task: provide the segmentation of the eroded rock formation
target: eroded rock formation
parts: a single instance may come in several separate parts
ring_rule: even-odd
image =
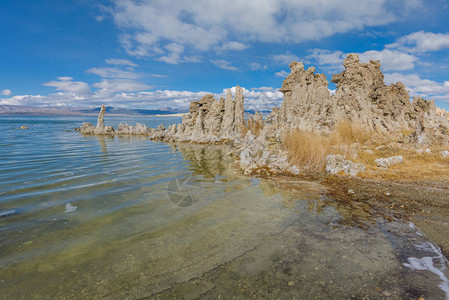
[[[335,106],[332,102],[328,88],[328,82],[324,74],[315,74],[315,68],[311,67],[305,70],[303,64],[295,61],[290,64],[291,73],[284,80],[280,91],[284,93],[284,99],[279,111],[273,110],[272,118],[281,126],[285,126],[303,129],[304,130],[314,130],[316,129],[327,130],[335,124],[333,118]]]
[[[188,112],[183,118],[182,123],[170,125],[167,129],[162,125],[155,129],[139,124],[135,126],[120,124],[117,130],[104,125],[104,106],[100,112],[97,126],[85,122],[79,130],[83,134],[138,135],[145,135],[155,140],[201,143],[216,143],[220,142],[232,144],[239,165],[245,174],[264,173],[285,173],[298,174],[302,171],[289,163],[289,156],[282,144],[282,133],[293,128],[330,133],[340,121],[349,121],[364,129],[386,135],[403,134],[400,132],[414,132],[407,137],[402,137],[402,142],[424,145],[436,142],[443,144],[449,144],[449,116],[446,112],[437,108],[433,101],[427,101],[421,98],[414,98],[411,103],[406,88],[401,82],[386,86],[379,61],[372,61],[361,64],[356,54],[349,54],[343,63],[345,70],[333,76],[331,81],[338,87],[333,95],[328,88],[328,82],[324,74],[316,74],[314,66],[305,70],[302,63],[294,62],[290,64],[291,73],[286,77],[280,90],[285,94],[280,108],[274,108],[270,115],[264,120],[259,113],[252,118],[256,122],[262,124],[255,133],[245,127],[244,114],[244,100],[243,89],[236,86],[234,99],[229,89],[225,97],[217,101],[212,94],[205,95],[198,101],[192,101]],[[339,155],[328,155],[326,169],[330,173],[342,172],[354,176],[366,168],[361,164],[356,164]]]
[[[177,141],[206,143],[213,142],[217,142],[225,140],[232,140],[240,138],[240,134],[244,124],[244,102],[243,89],[237,85],[234,100],[230,90],[228,90],[226,98],[221,98],[218,102],[212,94],[205,95],[198,101],[191,101],[189,112],[184,116],[181,124],[175,125],[171,125],[165,133],[158,129],[155,133],[154,139],[161,139],[161,135],[163,135],[162,139],[177,140]]]
[[[104,126],[104,116],[106,109],[105,105],[101,105],[101,107],[100,112],[98,116],[97,125],[96,127],[99,128],[103,128]]]
[[[337,123],[343,120],[352,122],[367,130],[391,134],[403,130],[416,130],[416,135],[411,137],[416,142],[429,143],[436,139],[441,143],[447,143],[449,123],[446,114],[441,112],[435,105],[433,100],[429,101],[416,97],[410,102],[410,97],[404,84],[399,82],[388,86],[384,83],[384,78],[379,61],[372,60],[367,63],[360,63],[358,54],[349,54],[343,63],[345,70],[338,74],[334,75],[331,81],[337,85],[336,95],[331,95],[328,89],[328,82],[324,74],[315,74],[315,68],[311,67],[305,71],[303,63],[293,62],[290,65],[291,72],[284,81],[281,90],[284,94],[284,99],[280,111],[274,110],[269,119],[283,127],[287,126],[307,130],[318,130],[324,132],[332,130]]]

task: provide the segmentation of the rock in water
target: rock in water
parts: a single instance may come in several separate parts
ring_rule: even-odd
[[[133,126],[120,124],[117,131],[104,124],[105,107],[102,106],[96,127],[89,123],[84,123],[78,130],[85,134],[107,134],[111,135],[128,134],[148,135],[153,140],[190,142],[199,143],[215,143],[222,142],[232,144],[240,167],[245,174],[264,173],[281,173],[300,174],[301,170],[289,164],[289,156],[282,143],[282,134],[293,128],[329,134],[339,122],[348,121],[364,130],[398,136],[398,140],[420,145],[424,148],[431,143],[449,144],[449,121],[447,112],[437,108],[434,102],[415,97],[411,103],[404,83],[386,85],[379,61],[372,60],[366,63],[360,63],[358,54],[349,54],[343,63],[345,70],[333,76],[331,81],[337,85],[336,93],[331,96],[325,74],[315,74],[315,68],[311,67],[305,70],[302,63],[294,61],[289,65],[291,72],[285,79],[280,90],[285,95],[280,108],[274,108],[264,123],[261,115],[253,116],[256,123],[262,125],[254,128],[244,122],[244,89],[236,85],[234,99],[229,89],[225,97],[217,101],[213,94],[207,94],[199,100],[190,102],[189,112],[185,114],[180,124],[172,125],[167,129],[163,126],[153,129],[140,124]],[[326,161],[326,171],[332,174],[343,172],[352,176],[365,169],[365,165],[354,163],[339,155],[328,155]],[[379,167],[385,168],[399,161],[399,157],[375,160]],[[389,143],[389,147],[397,148],[402,146],[396,142],[396,146]],[[406,138],[401,132],[412,131]],[[372,154],[372,150],[365,150]]]
[[[104,126],[104,116],[106,108],[104,105],[101,105],[100,113],[99,113],[97,121],[97,125],[96,128],[103,128]]]
[[[71,203],[67,203],[65,207],[65,212],[72,212],[76,210],[77,208],[76,206],[72,206]]]

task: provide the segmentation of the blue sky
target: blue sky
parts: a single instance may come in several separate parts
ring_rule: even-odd
[[[199,0],[195,1],[171,0],[138,1],[130,0],[104,1],[41,1],[2,0],[0,4],[0,104],[26,105],[75,106],[85,107],[103,104],[131,108],[188,108],[188,103],[211,91],[219,97],[225,89],[239,85],[245,88],[246,108],[266,109],[282,102],[282,94],[278,90],[289,71],[288,64],[293,60],[302,61],[306,67],[314,65],[319,73],[325,73],[330,82],[332,74],[343,71],[341,64],[347,53],[359,53],[361,60],[380,59],[387,84],[403,81],[409,89],[411,96],[421,96],[426,99],[435,99],[438,106],[449,110],[449,1],[397,0],[388,1],[374,0],[247,0]]]

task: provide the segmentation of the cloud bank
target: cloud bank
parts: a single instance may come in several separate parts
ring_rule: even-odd
[[[314,41],[340,33],[344,33],[354,30],[360,30],[368,26],[384,25],[396,20],[401,11],[416,7],[421,1],[412,1],[398,0],[393,7],[387,1],[377,0],[356,1],[352,0],[331,1],[327,0],[253,0],[249,1],[231,0],[200,0],[196,1],[178,0],[156,0],[152,1],[116,0],[111,8],[111,14],[116,25],[121,31],[121,45],[129,55],[141,57],[152,56],[161,61],[173,64],[184,62],[192,62],[192,53],[200,53],[214,48],[229,51],[240,51],[249,47],[248,42],[281,43],[299,43],[305,41]]]

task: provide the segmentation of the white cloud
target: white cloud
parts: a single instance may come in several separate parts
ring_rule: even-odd
[[[268,67],[265,65],[263,65],[257,62],[254,62],[249,64],[249,69],[253,71],[262,70],[266,70]]]
[[[258,88],[253,88],[249,89],[243,88],[244,95],[245,99],[245,110],[264,111],[271,111],[273,107],[280,107],[283,99],[283,93],[277,89],[270,87],[260,87]],[[225,97],[228,89],[223,89],[223,93],[219,96]],[[236,87],[232,87],[231,91],[234,96],[235,94]]]
[[[107,59],[104,61],[108,64],[117,65],[124,65],[132,67],[137,67],[139,66],[135,63],[129,60],[125,59],[118,59],[110,58],[112,59]]]
[[[449,80],[441,83],[427,79],[422,79],[418,74],[412,74],[406,75],[398,73],[386,73],[385,76],[385,83],[389,84],[398,82],[399,81],[405,84],[410,90],[411,96],[419,96],[425,98],[434,98],[438,100],[449,102]]]
[[[284,78],[290,74],[290,73],[284,70],[282,70],[280,71],[275,73],[275,76],[283,77]]]
[[[146,84],[132,80],[124,79],[104,79],[98,83],[94,83],[92,86],[100,89],[99,93],[106,93],[108,94],[120,92],[133,92],[147,90],[153,88]]]
[[[413,55],[395,50],[383,49],[382,51],[372,50],[361,53],[359,53],[360,62],[368,62],[371,60],[380,60],[382,69],[387,71],[396,70],[409,70],[414,68],[418,58]],[[334,51],[323,49],[313,49],[310,55],[306,56],[307,62],[316,63],[320,66],[335,72],[343,70],[343,61],[348,54],[341,51]]]
[[[94,74],[105,78],[118,78],[135,79],[140,77],[140,75],[135,73],[135,72],[130,71],[126,71],[116,68],[109,68],[111,67],[103,68],[98,68],[94,67],[87,70],[86,69],[86,73],[90,74]]]
[[[445,34],[441,33],[436,33],[420,31],[405,36],[400,38],[394,43],[386,46],[388,48],[399,49],[403,51],[407,51],[413,53],[421,53],[425,52],[443,50],[441,49],[449,48],[449,33]]]
[[[216,60],[211,60],[212,63],[219,68],[225,69],[233,71],[238,71],[238,68],[231,65],[229,64],[231,63],[223,59],[218,59]]]
[[[392,70],[409,70],[415,68],[415,63],[418,59],[416,56],[405,53],[398,51],[386,49],[379,51],[373,50],[364,52],[359,54],[360,60],[362,62],[367,62],[370,60],[380,60],[383,70],[389,71]]]
[[[95,85],[102,90],[81,96],[70,92],[59,92],[50,94],[46,96],[36,95],[21,95],[0,99],[0,105],[18,105],[41,106],[62,106],[77,107],[98,106],[102,104],[109,106],[131,108],[158,109],[167,107],[183,109],[188,109],[191,101],[198,100],[210,92],[202,91],[197,92],[187,91],[164,90],[133,92],[127,92],[123,91],[111,93],[113,88],[118,85],[124,87],[122,90],[126,89],[131,90],[130,85],[126,86],[127,82],[103,82]],[[258,88],[244,89],[245,105],[245,110],[270,111],[275,106],[279,107],[283,98],[283,94],[277,89],[270,87],[260,87]],[[217,100],[221,97],[225,97],[227,89],[224,89],[222,93],[214,94]],[[230,89],[235,95],[235,86]]]
[[[62,77],[57,77],[58,80],[63,81],[69,81],[73,80],[73,77],[65,76],[60,76]]]
[[[105,18],[105,16],[101,15],[97,15],[96,17],[95,15],[95,20],[98,22],[102,22]]]
[[[2,90],[0,94],[4,96],[8,96],[12,95],[12,94],[11,90],[7,89],[3,89],[5,90]]]
[[[317,62],[321,65],[328,65],[332,66],[337,65],[341,65],[343,61],[347,54],[346,54],[341,51],[334,51],[323,49],[311,49],[311,54],[307,56],[307,59],[312,60]]]
[[[101,92],[90,93],[87,97],[81,97],[72,93],[64,92],[53,93],[46,96],[36,95],[19,95],[8,98],[0,99],[0,105],[18,105],[41,106],[58,106],[79,107],[98,106],[102,104],[109,106],[129,108],[158,109],[166,107],[188,109],[191,101],[198,100],[208,93],[203,91],[199,92],[163,90],[155,91],[131,92],[120,92],[112,94]]]
[[[275,63],[282,65],[288,65],[293,61],[301,61],[301,59],[297,56],[288,52],[284,54],[274,55],[272,58]]]
[[[360,30],[368,26],[382,25],[394,21],[405,6],[410,6],[407,1],[400,1],[400,5],[391,6],[387,1],[377,0],[356,1],[352,0],[333,1],[325,0],[310,1],[302,0],[260,0],[244,1],[238,0],[216,1],[205,0],[191,1],[157,0],[151,1],[117,0],[111,9],[115,24],[122,30],[121,43],[128,54],[139,56],[157,56],[159,60],[171,63],[182,63],[184,53],[207,51],[215,47],[232,50],[243,50],[248,46],[248,42],[297,43],[310,40],[318,40],[339,33],[343,33],[353,30]],[[184,46],[184,51],[173,52],[164,47],[172,43]]]
[[[72,77],[58,77],[58,80],[48,82],[43,84],[45,86],[51,87],[55,87],[57,91],[63,91],[73,93],[78,95],[82,95],[87,94],[91,92],[90,88],[88,84],[84,82],[75,81],[74,82]]]
[[[181,60],[181,55],[184,51],[184,46],[181,45],[176,43],[171,43],[165,46],[165,48],[169,51],[168,55],[160,57],[157,60],[165,62],[169,64],[178,64]]]
[[[156,58],[156,60],[164,62],[170,64],[177,64],[183,62],[189,62],[196,63],[202,60],[201,59],[200,57],[195,55],[183,55],[184,51],[184,46],[181,45],[176,43],[169,43],[171,44],[167,44],[164,48],[167,50],[166,55]]]
[[[152,77],[159,78],[167,78],[171,76],[160,74],[151,74]]]
[[[240,51],[248,48],[249,46],[239,42],[233,41],[232,42],[228,42],[224,44],[219,48],[222,50],[231,50]]]

